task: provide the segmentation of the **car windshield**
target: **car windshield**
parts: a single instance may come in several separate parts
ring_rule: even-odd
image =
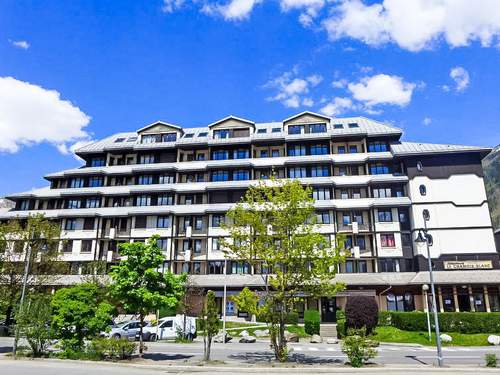
[[[125,322],[123,322],[118,323],[112,326],[115,328],[121,328],[130,322],[126,321],[123,321]]]

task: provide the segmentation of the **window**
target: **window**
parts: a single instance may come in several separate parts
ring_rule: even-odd
[[[426,194],[426,186],[422,184],[422,185],[419,186],[419,191],[421,196],[425,196]]]
[[[167,239],[158,239],[157,242],[157,246],[163,251],[167,251],[168,241]]]
[[[114,141],[114,143],[120,143],[124,141],[126,139],[124,138],[116,138]]]
[[[103,181],[104,183],[103,177],[94,177],[96,176],[89,178],[89,187],[99,187],[103,186]]]
[[[84,179],[82,178],[75,178],[70,180],[70,188],[80,188],[84,187]]]
[[[160,205],[173,205],[173,196],[165,194],[163,194],[158,196],[157,204]]]
[[[22,200],[20,204],[20,210],[29,210],[29,205],[30,201],[28,200]]]
[[[87,198],[86,200],[85,207],[88,208],[96,208],[100,207],[100,198],[96,197],[92,197],[94,198]]]
[[[291,125],[289,126],[288,127],[288,134],[294,135],[297,134],[301,134],[303,130],[304,126],[302,125]]]
[[[345,272],[348,273],[354,273],[354,262],[351,260],[347,260],[345,263]]]
[[[317,145],[312,145],[310,148],[310,154],[313,155],[324,155],[328,154],[328,146],[326,145],[319,144]]]
[[[394,234],[381,234],[381,246],[384,247],[395,247],[395,239]]]
[[[205,154],[203,153],[197,153],[196,156],[196,160],[199,161],[204,161],[205,159]]]
[[[209,274],[223,274],[224,272],[224,262],[222,261],[210,261],[209,264]]]
[[[373,196],[376,198],[382,198],[391,197],[391,188],[373,188]]]
[[[155,156],[151,154],[147,154],[145,155],[141,155],[139,159],[139,164],[150,164],[155,163]]]
[[[340,194],[340,198],[343,199],[349,199],[349,197],[348,190],[346,189],[342,189]]]
[[[141,143],[145,144],[156,143],[158,140],[159,142],[159,137],[155,134],[150,134],[146,135],[142,135],[141,139]]]
[[[330,171],[328,166],[324,165],[326,166],[320,166],[312,167],[311,170],[311,177],[325,177],[330,175]]]
[[[289,169],[289,178],[303,178],[307,177],[306,168],[304,167],[295,167]]]
[[[90,253],[92,249],[92,240],[82,240],[81,244],[81,248],[80,252],[83,253]]]
[[[62,252],[69,253],[71,253],[73,249],[73,240],[64,240],[62,246]]]
[[[260,156],[261,158],[268,157],[269,155],[268,151],[266,150],[260,150]]]
[[[388,147],[386,143],[382,142],[372,142],[368,144],[368,151],[371,152],[383,152],[388,151]]]
[[[290,146],[288,149],[288,156],[305,156],[306,154],[306,146],[300,145],[293,145],[295,146]]]
[[[95,219],[93,218],[86,218],[84,219],[83,230],[94,230]]]
[[[158,216],[157,219],[157,223],[156,227],[159,228],[168,228],[170,225],[170,218],[167,216]]]
[[[351,217],[350,213],[343,213],[343,225],[346,226],[350,225],[351,223]]]
[[[160,175],[159,178],[159,184],[167,184],[174,183],[174,176],[172,175]]]
[[[214,214],[212,217],[212,227],[220,227],[223,222],[224,222],[225,216],[226,215],[220,214]]]
[[[189,205],[194,204],[194,195],[190,195],[192,194],[188,195],[185,195],[184,201],[184,205],[185,204]]]
[[[202,240],[200,239],[196,239],[194,242],[194,253],[199,254],[202,252]]]
[[[387,259],[379,259],[379,272],[400,272],[400,267],[399,260],[397,259],[385,258]]]
[[[191,241],[186,239],[184,241],[183,239],[182,251],[186,252],[187,251],[191,250]]]
[[[366,250],[366,242],[364,237],[356,237],[357,245],[360,249],[361,250]]]
[[[64,229],[67,230],[76,230],[76,226],[77,220],[73,218],[69,218],[65,220],[65,225]]]
[[[407,233],[401,233],[402,246],[407,247],[411,247],[412,245],[412,241],[411,234]]]
[[[374,175],[381,174],[389,174],[389,167],[386,165],[379,163],[375,164],[371,164],[370,167],[370,174]]]
[[[188,133],[184,135],[184,138],[193,138],[194,134],[195,133]]]
[[[310,133],[323,133],[327,131],[327,129],[326,124],[311,124],[310,126],[309,124],[309,129]]]
[[[392,210],[388,209],[379,209],[378,212],[378,221],[381,222],[392,222]]]
[[[220,238],[213,238],[212,241],[212,249],[213,251],[217,251],[221,250],[221,245]]]
[[[141,185],[148,185],[153,183],[153,176],[151,175],[142,175],[138,177],[138,184]]]
[[[356,145],[350,145],[349,148],[349,153],[358,153],[358,146]]]
[[[212,180],[213,182],[228,181],[229,177],[229,175],[228,171],[216,171],[212,172]]]
[[[203,217],[199,216],[198,216],[196,217],[195,218],[195,230],[202,230],[203,228]]]
[[[162,142],[175,142],[177,138],[177,133],[165,133],[167,134],[162,134]]]
[[[137,201],[136,205],[139,206],[150,206],[151,204],[151,196],[147,195],[141,195],[136,197]]]
[[[331,199],[331,197],[330,190],[327,188],[316,188],[314,189],[313,190],[313,199],[318,200],[327,200]]]
[[[281,132],[281,128],[275,127],[276,128],[272,128],[272,133],[276,133]]]
[[[422,162],[418,161],[417,160],[416,167],[419,172],[423,171],[423,167]]]
[[[209,134],[206,132],[200,132],[198,135],[198,137],[205,137]]]
[[[105,166],[106,162],[105,163],[105,158],[100,157],[98,158],[92,158],[91,161],[91,167],[98,167]]]
[[[130,137],[127,139],[127,142],[134,142],[136,141],[138,137],[134,136]]]
[[[330,224],[330,216],[329,212],[320,212],[318,213],[317,214],[317,223],[320,224]]]
[[[349,123],[348,126],[350,128],[359,128],[358,124],[356,123]]]
[[[388,311],[406,311],[406,312],[414,310],[414,299],[411,293],[408,292],[403,295],[396,295],[392,293],[388,293],[386,297],[387,301],[387,307]]]
[[[353,221],[358,223],[359,225],[363,224],[364,220],[363,221],[363,216],[362,212],[359,211],[355,211],[353,214]]]
[[[267,133],[267,129],[263,128],[259,129],[257,131],[258,134],[262,134]]]
[[[273,149],[272,152],[272,157],[280,157],[280,151],[277,149]]]
[[[250,273],[250,267],[248,263],[244,262],[240,262],[232,261],[231,264],[231,273],[234,274],[246,274]]]
[[[219,130],[214,130],[213,134],[215,139],[224,139],[229,138],[229,130],[227,129],[223,129]]]
[[[229,154],[227,150],[217,150],[212,153],[212,159],[215,160],[228,160],[229,156]]]
[[[355,199],[360,199],[361,197],[361,190],[359,189],[352,189],[352,198]]]
[[[73,199],[67,201],[67,208],[70,209],[77,209],[81,208],[81,200]]]
[[[340,154],[344,154],[346,153],[346,149],[345,146],[338,146],[337,149],[337,153]]]
[[[402,223],[408,223],[408,215],[407,211],[405,211],[401,209],[398,210],[399,222]]]
[[[234,181],[245,180],[249,180],[249,171],[245,170],[235,170],[237,171],[233,171],[233,179]]]
[[[346,176],[347,174],[347,167],[345,166],[340,166],[338,167],[339,172],[339,176]]]
[[[233,151],[233,158],[236,159],[244,159],[249,158],[249,150],[247,149],[238,149]]]
[[[343,129],[343,124],[334,124],[333,127],[335,129]]]

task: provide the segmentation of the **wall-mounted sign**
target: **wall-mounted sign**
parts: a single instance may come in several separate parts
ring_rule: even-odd
[[[493,269],[492,260],[468,260],[466,261],[444,261],[444,269],[451,270],[462,270],[483,269]]]

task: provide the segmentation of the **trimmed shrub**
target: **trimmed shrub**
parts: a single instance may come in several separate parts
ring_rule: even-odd
[[[338,309],[336,311],[336,321],[344,320],[346,319],[344,310]]]
[[[86,349],[86,357],[93,360],[101,360],[106,359],[117,360],[130,359],[137,348],[137,344],[129,341],[125,338],[119,339],[98,338],[92,340],[88,345]]]
[[[345,320],[337,320],[337,338],[341,339],[345,337],[346,335],[346,325]]]
[[[288,313],[286,319],[286,324],[297,325],[299,320],[299,316],[298,312],[294,311],[292,311]]]
[[[310,335],[318,334],[319,336],[320,332],[320,318],[319,311],[317,310],[306,310],[304,313],[304,328],[306,333]]]
[[[391,326],[391,320],[392,322],[391,316],[391,312],[389,311],[380,311],[378,317],[378,326]]]
[[[368,361],[376,356],[378,352],[373,348],[379,344],[369,339],[366,336],[366,330],[363,326],[363,328],[358,330],[350,329],[348,331],[348,336],[344,340],[342,344],[342,352],[346,354],[349,360],[349,364],[353,367],[357,368],[361,367]]]
[[[372,331],[376,326],[378,322],[378,306],[374,297],[366,296],[354,296],[347,299],[345,310],[346,320],[346,328],[360,329],[364,327],[366,328],[366,333],[370,335]]]

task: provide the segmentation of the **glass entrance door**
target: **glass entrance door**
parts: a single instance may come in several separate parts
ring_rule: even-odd
[[[336,322],[336,298],[324,297],[321,300],[321,318],[322,322],[328,323],[329,322]]]

